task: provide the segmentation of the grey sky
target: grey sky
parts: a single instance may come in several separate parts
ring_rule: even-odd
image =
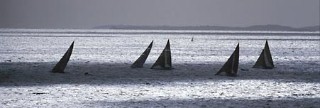
[[[319,16],[320,0],[0,0],[0,28],[91,28],[96,26],[105,25],[161,25],[184,26],[210,25],[219,26],[245,26],[265,24],[276,24],[288,26],[299,27],[319,25]]]

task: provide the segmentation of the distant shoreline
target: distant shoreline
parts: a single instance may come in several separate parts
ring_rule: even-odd
[[[297,28],[287,26],[275,25],[257,25],[245,27],[236,27],[218,26],[144,26],[126,25],[105,25],[103,26],[99,26],[92,28],[95,29],[123,29],[142,30],[230,30],[249,31],[320,31],[320,25],[316,26],[312,26]]]
[[[218,26],[158,26],[130,25],[105,25],[101,26],[97,26],[92,28],[0,28],[0,30],[10,31],[10,29],[30,30],[41,30],[45,29],[46,30],[73,30],[71,31],[77,30],[75,31],[81,30],[79,31],[86,30],[101,29],[101,30],[105,29],[116,30],[188,30],[213,31],[257,31],[261,32],[268,31],[273,31],[278,32],[276,31],[282,32],[280,31],[295,32],[320,32],[320,25],[314,26],[302,27],[298,28],[286,26],[276,25],[257,25],[245,27],[238,27]]]

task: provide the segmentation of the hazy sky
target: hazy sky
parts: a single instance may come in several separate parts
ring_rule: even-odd
[[[183,26],[211,25],[216,26],[245,26],[267,24],[276,24],[288,26],[298,27],[319,25],[319,16],[320,0],[0,0],[0,28],[90,28],[103,25],[160,25]]]

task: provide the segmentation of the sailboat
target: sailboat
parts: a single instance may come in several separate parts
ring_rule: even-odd
[[[131,66],[131,68],[142,68],[144,63],[145,63],[146,60],[151,50],[153,43],[153,41],[152,41],[147,48],[140,56]]]
[[[64,73],[64,70],[67,65],[68,62],[72,53],[73,48],[74,44],[74,40],[70,46],[67,51],[57,64],[55,66],[52,70],[51,72],[56,73]]]
[[[170,70],[174,68],[172,68],[171,55],[170,45],[169,38],[167,42],[167,43],[164,49],[161,54],[156,61],[152,66],[151,69],[159,69]]]
[[[235,49],[235,50],[227,61],[223,66],[215,75],[218,75],[223,72],[226,72],[226,75],[229,76],[237,76],[238,67],[239,63],[239,42],[237,46]]]
[[[265,45],[265,46],[260,55],[258,59],[253,67],[253,68],[257,68],[270,69],[274,68],[274,66],[271,54],[268,43],[267,39]]]
[[[195,41],[194,40],[193,36],[191,39],[191,42]]]

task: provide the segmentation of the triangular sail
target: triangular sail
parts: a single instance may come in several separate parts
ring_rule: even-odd
[[[258,59],[253,67],[254,68],[259,68],[270,69],[274,68],[274,66],[271,54],[268,43],[268,41],[266,41],[265,46],[260,55]]]
[[[142,68],[144,63],[145,63],[146,60],[151,50],[153,43],[153,41],[152,41],[147,48],[141,55],[131,66],[133,68]]]
[[[168,70],[172,69],[171,54],[170,45],[169,38],[166,45],[166,46],[159,57],[158,58],[156,62],[155,62],[151,68],[152,69],[164,69]]]
[[[223,66],[215,75],[218,75],[223,72],[226,72],[226,75],[229,76],[237,76],[238,67],[239,63],[239,44],[238,44],[235,50],[232,54],[228,60]]]
[[[264,57],[265,53],[264,49],[263,49],[258,59],[253,67],[254,68],[263,68],[267,65],[264,63],[266,63],[265,59],[265,55]]]
[[[64,70],[67,65],[68,62],[72,53],[73,48],[74,44],[74,40],[70,46],[67,51],[57,64],[55,66],[52,70],[53,73],[64,73]]]

